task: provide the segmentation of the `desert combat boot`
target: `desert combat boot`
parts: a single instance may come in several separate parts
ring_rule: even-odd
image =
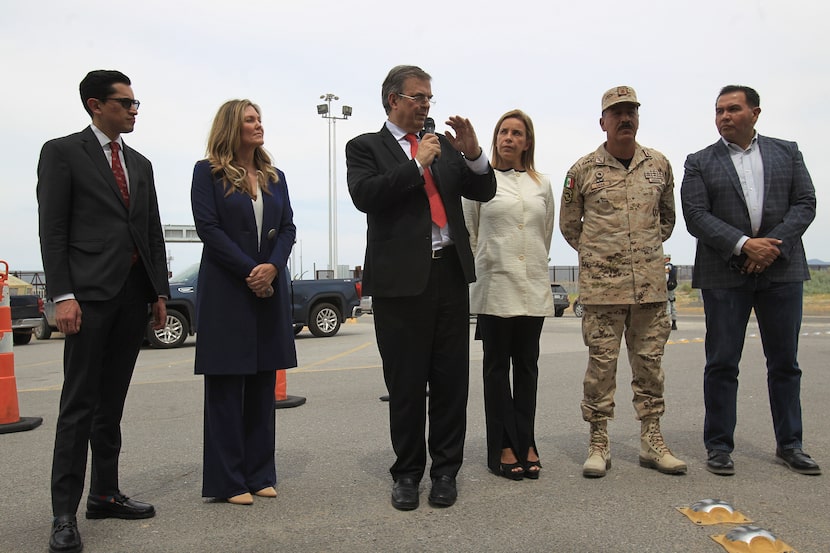
[[[589,478],[597,478],[605,476],[607,470],[611,468],[611,461],[610,444],[607,429],[607,421],[590,422],[590,441],[587,460],[583,463],[583,476]]]
[[[639,461],[641,466],[655,469],[662,473],[669,474],[684,474],[688,471],[686,463],[675,457],[665,444],[660,428],[659,419],[655,417],[646,419],[642,420],[641,425],[641,447],[639,457]]]

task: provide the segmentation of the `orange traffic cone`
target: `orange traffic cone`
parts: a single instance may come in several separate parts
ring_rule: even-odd
[[[305,397],[287,395],[286,369],[281,369],[276,371],[275,397],[274,408],[276,409],[291,408],[302,405],[307,402]]]
[[[8,264],[0,259],[0,263],[6,268],[0,274],[0,434],[30,430],[35,428],[42,423],[42,418],[20,418],[19,409],[14,369],[13,336],[9,295],[8,278]]]

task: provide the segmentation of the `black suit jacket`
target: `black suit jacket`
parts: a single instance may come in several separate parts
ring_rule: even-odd
[[[367,215],[367,242],[362,292],[380,297],[416,296],[425,290],[429,276],[431,260],[431,216],[423,178],[414,159],[410,161],[385,124],[379,132],[360,135],[346,144],[347,177],[349,189],[354,205]],[[441,155],[430,167],[446,211],[451,234],[467,282],[475,281],[474,262],[461,205],[461,196],[486,203],[495,195],[496,181],[492,166],[481,176],[470,171],[465,160],[442,135],[438,135],[441,146]]]
[[[738,176],[726,145],[720,139],[714,144],[687,157],[681,192],[682,207],[688,230],[698,241],[693,276],[693,287],[706,289],[738,287],[750,277],[734,269],[743,265],[746,256],[733,256],[733,248],[742,235],[753,237],[749,213]],[[815,189],[796,143],[758,135],[758,145],[763,162],[764,180],[764,205],[758,237],[778,238],[784,242],[779,246],[781,254],[762,274],[772,282],[793,282],[806,280],[810,278],[801,237],[815,217],[816,207]]]
[[[147,302],[154,302],[159,295],[169,295],[164,238],[159,214],[151,164],[143,155],[123,144],[123,153],[130,186],[130,208],[126,206],[102,148],[91,128],[87,128],[81,132],[49,141],[43,146],[38,167],[37,195],[39,208],[41,250],[49,298],[71,293],[80,301],[103,301],[111,299],[122,289],[130,271],[133,252],[137,250],[154,290],[148,291]]]

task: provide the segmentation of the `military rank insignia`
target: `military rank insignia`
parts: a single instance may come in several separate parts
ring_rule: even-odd
[[[663,175],[661,171],[657,170],[647,170],[644,174],[645,178],[647,179],[649,183],[656,184],[663,184],[664,182]]]

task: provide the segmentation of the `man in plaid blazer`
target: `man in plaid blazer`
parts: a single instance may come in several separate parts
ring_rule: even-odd
[[[688,230],[698,240],[692,286],[702,290],[707,328],[705,346],[704,399],[705,403],[704,442],[708,453],[707,470],[719,475],[734,475],[733,452],[739,365],[749,316],[754,309],[767,361],[769,396],[777,446],[776,460],[801,474],[820,474],[820,467],[802,449],[802,425],[800,395],[801,370],[796,359],[802,314],[803,282],[810,278],[801,237],[815,217],[816,203],[814,187],[796,143],[762,136],[753,129],[761,111],[758,93],[747,86],[727,86],[721,90],[716,103],[716,125],[722,138],[710,146],[687,157],[681,191],[682,207]]]

